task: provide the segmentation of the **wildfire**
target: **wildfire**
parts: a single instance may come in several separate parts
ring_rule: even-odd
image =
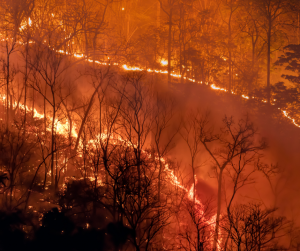
[[[226,92],[228,91],[224,88],[218,87],[214,84],[213,85],[212,83],[211,88],[215,90],[218,90]]]
[[[188,193],[188,197],[191,201],[194,200],[194,189],[195,191],[194,187],[194,183],[193,183]],[[195,195],[195,204],[196,204],[202,207],[203,206],[201,202],[199,202],[201,201],[197,199]],[[195,183],[196,185],[198,181],[196,176],[195,174],[194,180],[195,178]]]
[[[176,186],[187,192],[188,199],[192,201],[194,200],[194,183],[189,189],[182,184],[174,173],[174,171],[170,169],[168,164],[165,159],[161,158],[161,160],[164,164],[164,170],[168,173],[168,177],[171,183]],[[63,122],[56,119],[54,122],[57,133],[65,136],[69,136],[70,124],[68,120]],[[111,63],[96,61],[98,60],[92,60],[88,58],[82,53],[77,53],[71,54],[66,51],[62,50],[56,50],[57,53],[73,56],[76,58],[83,59],[91,63],[95,63],[101,65],[111,65]],[[113,144],[117,144],[118,141],[129,145],[130,143],[125,141],[119,136],[109,136],[105,133],[101,133],[103,134],[97,136],[95,140],[90,140],[88,144],[95,145],[100,139],[105,141],[108,137],[112,137]],[[138,67],[129,66],[125,64],[121,67],[127,71],[144,71],[145,69]],[[33,116],[36,118],[43,119],[45,115],[36,111],[36,109],[31,109],[27,107],[26,108],[29,112],[33,112]],[[296,127],[300,128],[300,124],[296,123],[295,119],[290,116],[287,111],[283,110],[282,112],[285,117],[290,120]],[[200,200],[195,196],[195,202],[199,214],[203,214],[203,206]],[[211,89],[218,91],[229,92],[226,88],[219,87],[214,84],[210,84]],[[168,71],[164,71],[156,69],[146,69],[147,72],[151,72],[163,74],[168,74]],[[201,81],[197,81],[193,78],[183,77],[183,79],[196,83],[200,84],[204,84],[208,85],[208,83]],[[27,22],[23,23],[20,30],[24,30],[27,25],[31,26],[33,21],[29,18]],[[216,220],[216,216],[206,220],[213,227],[215,226]],[[77,138],[76,125],[74,125],[72,129],[71,136]],[[18,105],[21,109],[25,110],[25,106],[21,104],[14,102],[13,106],[15,107]],[[166,66],[168,63],[168,61],[163,59],[159,62],[162,66]],[[174,73],[169,74],[175,78],[182,78],[182,75]],[[248,100],[250,99],[250,97],[242,93],[241,97]],[[5,103],[6,99],[6,95],[1,95],[2,102]],[[97,180],[97,185],[103,185],[101,178]],[[90,181],[95,181],[95,177],[89,177]],[[267,100],[261,100],[261,102],[267,103]],[[120,65],[117,63],[113,63],[113,65]],[[220,249],[220,245],[218,243],[218,249]],[[223,58],[225,62],[227,58]],[[231,93],[237,95],[233,91]],[[46,130],[50,130],[49,126]],[[51,122],[51,118],[46,118],[49,119]]]
[[[23,21],[21,24],[20,28],[18,29],[21,31],[25,29],[28,24],[31,28],[32,24],[32,21],[30,17],[29,17],[27,21]]]
[[[164,66],[168,65],[168,60],[162,59],[160,62],[161,65]]]
[[[144,70],[138,67],[129,67],[125,64],[121,67],[124,69],[128,71],[142,71]]]
[[[63,122],[55,118],[54,125],[57,133],[63,135],[68,135],[70,127],[70,124],[68,120],[65,121],[67,122]],[[26,111],[30,113],[33,113],[33,117],[39,119],[44,119],[44,114],[40,113],[35,109],[29,108],[27,105],[26,107]],[[18,103],[15,100],[12,105],[13,108],[17,108],[17,106],[20,110],[25,111],[25,105]],[[76,126],[76,124],[72,129],[71,136],[73,137],[77,137]],[[3,105],[5,105],[6,99],[6,95],[3,95],[2,93],[0,100],[2,100]],[[47,128],[48,131],[51,131],[51,123],[49,123],[49,124]],[[51,121],[50,122],[52,122],[52,118],[50,117],[46,118]],[[10,107],[10,100],[8,103]]]
[[[128,146],[132,146],[132,144],[123,139],[118,135],[111,134],[104,132],[105,133],[98,134],[95,139],[89,140],[88,144],[95,148],[97,143],[101,140],[105,140],[111,138],[114,144],[118,143],[122,143]],[[182,189],[187,192],[190,191],[188,196],[190,199],[190,193],[194,191],[193,187],[189,190],[179,181],[177,176],[175,175],[173,170],[169,169],[169,165],[163,157],[159,160],[164,164],[165,170],[168,174],[168,176],[172,184]],[[69,133],[70,124],[67,119],[64,123],[55,118],[54,125],[58,134],[68,137]],[[33,118],[44,119],[45,114],[39,113],[36,109],[32,109],[26,106],[26,110],[29,112],[33,112]],[[74,125],[72,129],[71,136],[77,138],[78,136],[76,130],[77,126],[74,122]],[[25,106],[14,101],[13,106],[15,108],[18,106],[21,110],[25,111]],[[1,94],[0,98],[1,97],[3,104],[6,100],[6,95]],[[202,205],[200,201],[196,199],[196,204]],[[49,131],[52,129],[50,124],[47,129]],[[101,180],[97,180],[98,184],[102,184]],[[51,116],[46,118],[52,121]],[[90,178],[92,182],[96,178]],[[157,161],[158,159],[156,156],[155,158]],[[143,153],[147,153],[144,150]],[[150,153],[148,157],[151,157]],[[193,194],[192,197],[193,199]]]
[[[174,173],[174,171],[170,169],[168,164],[164,158],[160,158],[160,160],[164,166],[164,170],[168,173],[168,177],[170,181],[170,183],[178,187],[187,192],[188,197],[192,202],[194,199],[194,183],[189,189],[182,184]],[[88,145],[95,147],[97,143],[101,140],[105,140],[111,137],[113,144],[123,143],[130,147],[132,146],[132,144],[123,139],[118,135],[111,134],[104,132],[105,133],[98,134],[95,139],[89,140]],[[69,121],[67,119],[64,123],[55,118],[54,125],[58,134],[68,137],[70,125]],[[33,113],[34,118],[43,119],[45,115],[38,112],[34,109],[28,108],[26,105],[26,110]],[[195,203],[197,206],[198,214],[203,215],[203,206],[200,200],[195,196]],[[20,110],[25,110],[25,106],[21,104],[16,104],[18,103],[14,101],[13,106],[15,109],[18,105]],[[71,133],[73,137],[78,137],[76,130],[77,127],[75,123]],[[97,178],[97,185],[103,186],[102,180]],[[86,177],[92,182],[96,181],[95,177]],[[142,150],[144,154],[148,154],[148,158],[151,158],[151,154],[149,154],[146,151]],[[6,95],[1,95],[3,103],[6,99]],[[68,181],[75,178],[66,177],[64,181]],[[210,221],[212,226],[216,223],[210,218]],[[50,124],[46,130],[51,131]],[[48,176],[50,176],[52,172],[48,171]],[[46,118],[52,121],[51,116]],[[158,161],[158,156],[154,158]],[[83,179],[82,177],[78,180]],[[62,187],[65,188],[65,185]]]
[[[300,125],[295,122],[295,119],[294,119],[288,115],[287,111],[283,110],[282,112],[285,117],[292,121],[292,122],[296,127],[300,128]]]
[[[143,71],[144,69],[137,67],[130,67],[125,64],[121,66],[124,70],[131,71]],[[296,123],[294,119],[288,115],[286,111],[283,111],[283,115],[291,121],[296,127],[300,128],[300,125]],[[226,88],[219,87],[214,84],[213,83],[210,87],[214,90],[222,91],[227,92]],[[164,74],[168,74],[168,71],[164,71],[155,69],[147,69],[147,72],[152,72]],[[89,62],[93,62],[100,65],[111,65],[109,62],[109,64],[98,61],[94,61],[90,59],[85,59]],[[201,81],[196,82],[196,80],[191,78],[184,77],[185,80],[190,80],[188,81],[200,84],[204,83]],[[77,58],[84,58],[84,54],[80,54],[74,53],[73,56]],[[179,74],[171,73],[170,75],[176,78],[180,78],[183,77]],[[248,100],[250,99],[250,97],[242,93],[241,97]],[[68,54],[69,53],[63,50],[60,50],[56,52],[63,54]],[[163,59],[160,62],[163,66],[169,62]],[[29,17],[29,25],[33,24],[32,23],[31,19]],[[77,134],[76,133],[72,131],[72,135],[76,136]],[[262,100],[262,102],[267,103],[267,100]],[[118,63],[113,63],[113,65],[118,65]],[[231,93],[237,95],[232,90]],[[205,84],[208,85],[207,81]],[[223,59],[226,61],[225,57]],[[36,110],[35,113],[37,113]]]

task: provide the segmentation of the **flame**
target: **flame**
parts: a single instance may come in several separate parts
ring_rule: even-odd
[[[68,120],[66,120],[66,122],[59,121],[58,119],[55,119],[54,123],[57,134],[58,133],[62,135],[68,135],[70,127],[70,124]],[[26,111],[30,113],[33,113],[33,117],[39,119],[44,119],[44,114],[38,112],[35,108],[33,109],[26,106]],[[14,107],[12,108],[17,108],[17,106],[20,110],[25,111],[25,105],[18,103],[15,101],[12,106]],[[72,129],[71,136],[73,137],[77,137],[76,126],[75,124],[74,127]],[[2,102],[4,106],[5,105],[6,97],[6,95],[2,94],[0,97],[2,98]],[[47,131],[51,131],[51,124],[50,122],[47,128]],[[50,117],[51,118],[46,118],[52,122],[52,118]],[[8,102],[10,107],[10,99]]]
[[[138,67],[129,67],[125,64],[121,67],[124,69],[128,71],[142,71],[144,70]]]
[[[178,179],[173,170],[170,170],[167,162],[162,158],[161,160],[164,164],[165,169],[172,184],[182,189],[188,193],[188,198],[193,201],[194,195],[194,183],[190,189],[186,188]],[[58,133],[64,135],[68,135],[68,130],[70,126],[68,119],[64,123],[55,119],[55,127]],[[81,53],[77,53],[71,54],[66,51],[62,50],[58,50],[57,53],[73,56],[80,59],[85,58],[88,62],[93,63],[91,62],[101,65],[112,65],[109,63],[96,61],[89,59]],[[103,140],[109,138],[108,134],[102,133],[101,135],[97,135],[97,139],[88,141],[90,145],[96,144],[99,139]],[[290,116],[287,111],[283,110],[282,112],[285,117],[290,120],[296,127],[300,128],[300,125],[296,123],[295,119]],[[127,71],[143,71],[144,69],[137,67],[128,66],[125,64],[121,67]],[[195,196],[195,203],[198,207],[198,212],[203,214],[203,206],[200,200]],[[153,72],[163,74],[168,74],[168,71],[164,71],[156,69],[147,69],[147,72]],[[212,84],[210,87],[215,90],[226,92],[229,90]],[[34,117],[40,119],[44,118],[44,114],[37,112],[35,108],[33,111]],[[22,23],[20,30],[24,30],[27,24],[30,26],[32,25],[32,20],[29,18],[27,22]],[[186,79],[192,82],[200,84],[204,84],[208,85],[208,82],[196,81],[195,79],[184,77]],[[216,215],[207,221],[214,227],[216,221]],[[76,125],[74,124],[71,134],[74,137],[78,137],[76,130]],[[119,135],[116,138],[112,137],[115,145],[117,140],[126,143]],[[167,60],[161,59],[160,64],[164,66],[168,64]],[[180,78],[183,77],[179,74],[171,73],[170,75],[176,78]],[[248,100],[250,99],[248,95],[242,94],[241,97]],[[2,102],[6,101],[6,96],[1,94]],[[218,249],[221,249],[220,244],[219,244],[222,240],[221,235],[218,244]],[[97,180],[98,185],[103,185],[101,179]],[[21,109],[25,109],[24,105],[18,104]],[[95,177],[89,177],[91,181],[95,181]],[[32,112],[32,109],[26,107],[27,110]],[[261,100],[262,102],[267,103],[267,100]],[[117,63],[113,63],[113,65],[120,65]],[[231,93],[237,95],[232,90]],[[226,61],[225,56],[222,60]],[[14,106],[17,105],[15,101]],[[2,41],[6,41],[3,38]],[[5,39],[8,40],[8,38]]]
[[[161,65],[164,66],[168,65],[168,60],[162,59],[160,62]]]
[[[172,184],[187,192],[187,196],[189,200],[194,201],[194,183],[189,189],[182,184],[174,173],[174,171],[169,168],[169,165],[164,158],[161,158],[162,164],[163,162],[165,173],[166,171],[170,182]],[[103,133],[96,136],[96,139],[89,140],[88,144],[94,147],[100,140],[104,140],[111,137],[113,144],[117,144],[121,142],[130,146],[134,146],[129,142],[128,142],[123,139],[118,135],[116,136],[112,134],[107,133]],[[64,122],[55,119],[54,124],[57,133],[66,137],[69,135],[70,122],[67,120]],[[204,214],[203,205],[199,199],[195,195],[195,202],[196,206],[197,214],[202,215]],[[45,115],[39,112],[35,109],[31,109],[26,106],[26,110],[33,113],[34,118],[43,119]],[[124,64],[122,68],[128,71],[143,71],[143,69],[136,67],[131,67]],[[77,138],[78,136],[76,130],[77,126],[75,123],[72,129],[71,136]],[[147,72],[152,72],[164,74],[168,74],[168,71],[156,70],[148,69]],[[213,229],[215,225],[215,216],[207,220]],[[98,61],[93,61],[90,59],[85,59],[89,62],[94,62],[97,64],[106,65],[108,64]],[[80,54],[74,53],[73,56],[77,58],[85,58],[84,54]],[[21,104],[13,103],[14,107],[19,106],[20,109],[25,110],[25,106]],[[101,179],[97,179],[97,185],[102,186],[104,185]],[[63,50],[58,50],[55,52],[63,54],[69,54]],[[171,75],[174,77],[179,78],[182,76],[178,74],[172,73]],[[218,90],[227,90],[212,85],[212,88]],[[4,103],[6,99],[6,95],[1,95],[3,103]],[[91,182],[95,181],[95,177],[87,177]],[[195,82],[195,79],[188,78],[184,77],[190,81]],[[51,122],[46,130],[51,130]],[[152,156],[143,150],[143,154],[144,153],[148,154],[149,159]],[[51,116],[46,118],[52,122]],[[49,177],[52,173],[49,171],[47,174]],[[65,180],[71,178],[69,177],[65,177]],[[82,147],[82,142],[80,142],[80,146]],[[64,184],[62,188],[65,188],[65,184]],[[118,65],[116,62],[114,65]],[[78,180],[83,179],[82,177]],[[154,158],[157,159],[157,157]]]
[[[193,200],[194,196],[194,185],[193,183],[188,193],[188,198],[191,200]]]
[[[228,91],[224,88],[218,87],[214,84],[213,85],[212,83],[211,88],[215,90],[218,90],[226,92]]]
[[[246,99],[250,99],[248,98],[250,97],[243,94],[241,96]]]
[[[27,27],[25,26],[29,25],[31,28],[32,24],[32,21],[30,17],[29,17],[27,21],[25,21],[23,20],[20,26],[19,30],[22,31]]]
[[[138,67],[130,67],[125,64],[121,66],[123,67],[122,68],[128,71],[142,71],[144,70]],[[295,126],[300,128],[300,125],[295,122],[295,119],[294,119],[288,115],[286,111],[283,111],[283,115],[290,120]],[[219,87],[214,84],[213,83],[210,87],[214,90],[222,91],[226,92],[229,91],[225,88]],[[168,74],[168,71],[164,71],[155,69],[147,69],[147,72],[152,72],[164,74]],[[200,84],[203,84],[203,82],[201,81],[196,82],[196,80],[191,78],[184,77],[184,79],[187,79],[192,82]],[[80,54],[74,53],[73,56],[77,58],[84,58],[84,54]],[[107,65],[107,63],[102,63],[98,61],[94,61],[90,59],[86,59],[90,62],[95,62],[96,64]],[[172,73],[170,75],[176,78],[180,78],[183,77],[179,74],[176,74]],[[242,94],[241,97],[248,100],[250,99],[250,97],[244,94]],[[68,53],[62,50],[60,50],[57,52],[68,54]],[[162,64],[167,62],[166,60],[162,59],[161,62]],[[267,103],[267,100],[261,100],[262,102]],[[231,93],[236,95],[236,93],[232,91],[231,92]],[[114,63],[113,65],[118,65],[118,63]],[[224,57],[223,58],[226,62],[226,58]],[[205,84],[208,85],[207,81]]]
[[[300,125],[296,123],[295,119],[294,119],[288,115],[287,111],[283,110],[282,112],[285,117],[292,121],[292,122],[296,127],[300,128]]]

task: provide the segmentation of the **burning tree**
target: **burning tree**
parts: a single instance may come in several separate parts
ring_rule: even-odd
[[[13,1],[9,0],[1,1],[0,15],[1,21],[1,33],[2,39],[1,44],[4,40],[4,56],[2,62],[2,67],[5,79],[6,91],[7,127],[9,126],[9,114],[12,113],[13,107],[12,91],[12,87],[13,80],[16,74],[16,66],[13,65],[12,58],[13,54],[18,50],[19,41],[20,37],[20,33],[25,26],[29,24],[29,17],[35,6],[34,4],[34,0],[21,0]]]
[[[270,86],[270,62],[271,46],[286,24],[294,23],[287,14],[294,13],[292,0],[195,1],[161,0],[146,5],[142,0],[132,1],[96,0],[63,1],[47,0],[3,0],[0,9],[1,20],[0,31],[2,50],[2,85],[5,89],[2,101],[6,102],[7,114],[6,128],[0,128],[1,171],[0,176],[2,203],[9,209],[25,207],[25,213],[33,209],[32,201],[44,202],[46,194],[52,194],[48,204],[55,203],[60,207],[44,215],[44,219],[40,220],[47,207],[39,206],[33,210],[35,225],[42,224],[39,232],[42,241],[64,238],[87,240],[83,236],[96,235],[104,241],[106,231],[117,245],[110,246],[119,250],[124,243],[124,249],[146,250],[179,249],[193,250],[218,249],[224,243],[224,249],[266,249],[274,239],[271,233],[276,235],[284,225],[284,220],[271,216],[275,211],[264,209],[259,205],[235,205],[237,195],[243,187],[254,182],[254,172],[261,171],[268,174],[268,167],[261,165],[262,151],[267,147],[247,115],[236,122],[230,117],[224,117],[220,130],[214,130],[208,115],[197,110],[180,120],[179,102],[184,95],[162,90],[160,81],[154,88],[154,75],[158,81],[163,73],[167,75],[169,84],[172,76],[182,80],[208,84],[218,72],[229,73],[229,90],[212,87],[227,92],[232,90],[235,73],[242,72],[245,79],[248,67],[252,69],[250,75],[259,76],[258,58],[267,50],[267,82]],[[211,160],[218,187],[216,216],[210,200],[201,202],[197,195],[198,157],[206,155]],[[189,190],[175,175],[172,152],[178,132],[188,147],[191,162],[192,184]],[[146,61],[139,61],[140,68],[124,65],[123,69],[119,68],[125,59],[133,58],[135,62],[144,57],[155,67],[167,66],[167,71],[151,69]],[[65,221],[64,212],[78,224],[81,228],[69,230],[60,226]],[[288,68],[298,72],[298,63],[291,58],[282,56],[280,63],[289,64]],[[32,89],[32,118],[26,118],[29,85]],[[72,96],[77,78],[88,92]],[[281,84],[277,89],[287,94],[293,101],[297,101],[296,91],[288,92]],[[150,36],[142,28],[156,22],[156,28]],[[21,67],[14,67],[12,55],[16,55]],[[298,83],[298,76],[284,75],[288,79]],[[85,245],[72,245],[73,250],[83,250]],[[168,61],[158,59],[167,51]],[[8,113],[11,108],[19,109],[19,114]],[[55,188],[46,193],[48,182]],[[223,194],[226,195],[226,215],[224,210]],[[289,46],[296,53],[291,56],[297,56],[297,46]],[[220,32],[219,26],[226,27],[226,33]],[[136,37],[150,39],[141,43]],[[131,234],[121,235],[124,228]],[[227,239],[220,237],[221,228]],[[153,49],[145,50],[145,46],[150,44]],[[130,46],[137,44],[139,49],[135,50]],[[252,61],[247,59],[252,50]],[[39,104],[44,112],[38,113]],[[159,21],[165,17],[165,24]],[[228,186],[224,189],[225,179]],[[120,232],[121,240],[116,237]],[[149,78],[148,72],[154,73]]]
[[[140,167],[141,163],[141,155],[152,126],[151,116],[152,114],[152,108],[150,92],[151,89],[149,87],[143,80],[143,74],[137,73],[128,73],[124,78],[125,89],[124,94],[122,93],[124,101],[120,109],[120,117],[118,121],[118,124],[120,128],[119,133],[120,137],[130,144],[130,146],[134,149],[136,164],[137,172],[139,177],[143,176],[142,175]]]
[[[227,249],[244,250],[250,251],[251,250],[264,250],[276,247],[278,238],[285,234],[288,229],[289,222],[283,217],[277,216],[273,213],[277,210],[274,209],[263,208],[261,204],[250,203],[246,204],[237,205],[233,208],[231,216],[225,219],[225,223],[222,223],[222,227],[229,236],[230,240]]]
[[[195,204],[191,197],[190,199],[190,194],[185,194],[181,207],[182,207],[179,213],[180,220],[179,225],[180,225],[179,234],[179,240],[177,241],[179,244],[178,250],[192,250],[199,251],[210,250],[212,245],[214,220],[214,212],[211,199],[204,201],[197,201]]]
[[[177,125],[176,123],[175,100],[170,96],[166,96],[169,95],[163,92],[161,93],[156,93],[155,96],[156,100],[152,118],[153,118],[153,122],[151,140],[151,147],[153,148],[152,157],[156,158],[156,154],[158,159],[159,165],[158,188],[158,198],[160,201],[161,181],[161,176],[164,171],[165,167],[165,159],[170,151],[174,146],[174,140],[179,130],[180,130],[181,124]]]
[[[208,113],[200,116],[198,112],[192,118],[194,130],[194,145],[202,144],[205,150],[211,158],[216,176],[218,180],[218,190],[217,209],[215,231],[213,249],[215,250],[219,244],[219,233],[220,217],[222,205],[222,201],[224,172],[228,172],[233,179],[234,188],[231,200],[232,201],[238,189],[249,182],[248,178],[249,178],[252,171],[248,172],[247,169],[255,166],[259,161],[262,156],[262,152],[266,147],[266,143],[262,140],[257,140],[258,133],[248,116],[235,123],[232,117],[228,118],[226,115],[223,121],[223,127],[221,128],[219,133],[214,132],[213,128],[209,123],[209,118]],[[241,174],[245,172],[246,178]]]
[[[10,210],[17,208],[24,204],[26,201],[26,196],[29,192],[26,186],[28,185],[28,181],[31,176],[26,173],[33,171],[32,175],[36,168],[31,168],[32,156],[36,147],[36,143],[33,134],[36,131],[32,130],[31,132],[29,129],[25,135],[23,129],[24,124],[16,122],[12,123],[9,130],[6,128],[4,124],[0,123],[0,142],[1,164],[2,172],[7,174],[6,178],[8,179],[7,186],[3,187],[2,200],[3,206]]]
[[[56,149],[59,148],[58,133],[68,132],[68,128],[63,128],[61,121],[67,118],[62,111],[63,107],[63,101],[67,99],[70,94],[66,90],[66,82],[65,75],[69,67],[68,57],[64,55],[58,54],[56,52],[42,44],[39,44],[33,52],[33,55],[30,59],[30,67],[33,69],[34,73],[32,77],[32,82],[31,87],[43,97],[44,101],[44,110],[45,114],[42,116],[44,120],[44,136],[47,136],[47,131],[50,127],[51,134],[51,138],[49,150],[51,154],[50,166],[51,174],[51,184],[56,190],[58,187],[59,178],[58,157]],[[50,115],[48,120],[47,115],[49,111],[47,108],[49,104],[50,108]]]

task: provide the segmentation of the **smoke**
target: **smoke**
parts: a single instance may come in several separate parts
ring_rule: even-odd
[[[279,207],[279,213],[294,218],[296,223],[300,224],[299,211],[300,203],[298,199],[300,170],[298,166],[300,159],[299,151],[300,147],[299,135],[300,129],[293,125],[278,112],[261,106],[250,105],[250,101],[243,99],[237,96],[213,90],[208,86],[191,83],[166,86],[166,75],[150,73],[146,73],[143,79],[144,83],[152,86],[154,95],[158,93],[162,98],[173,100],[174,104],[174,115],[171,125],[168,129],[166,139],[186,120],[193,111],[198,110],[202,113],[210,112],[209,121],[216,133],[223,126],[222,121],[225,115],[233,118],[237,121],[248,114],[258,129],[260,137],[266,138],[269,147],[265,150],[263,161],[269,165],[278,165],[278,173],[269,180],[261,173],[255,175],[255,183],[249,185],[240,190],[235,201],[239,203],[252,200],[261,202],[267,207]],[[77,105],[86,103],[95,89],[95,80],[87,73],[89,69],[85,64],[77,64],[64,72],[64,88],[71,91],[72,98]],[[216,198],[217,190],[217,180],[212,169],[213,165],[210,157],[202,147],[196,159],[196,173],[198,182],[196,187],[197,195],[203,201],[208,198]],[[188,148],[181,136],[177,133],[172,143],[168,158],[180,165],[181,176],[186,184],[191,185],[191,161]],[[122,85],[122,79],[126,72],[120,71],[116,67],[111,69],[110,75],[105,82],[110,81],[111,87],[105,94],[111,97],[115,95],[114,88]],[[37,106],[42,107],[43,99],[37,98]],[[231,189],[230,184],[225,183],[225,189]],[[105,67],[97,69],[105,72]]]
[[[274,207],[278,208],[278,213],[294,220],[299,224],[300,220],[298,216],[300,203],[298,199],[300,170],[298,166],[300,162],[300,154],[299,156],[300,143],[299,139],[300,133],[300,129],[296,127],[287,119],[283,117],[281,113],[265,107],[263,105],[257,106],[237,96],[213,90],[209,86],[193,84],[187,84],[185,85],[177,85],[171,88],[176,99],[177,107],[176,107],[181,119],[188,119],[188,114],[197,109],[204,113],[209,111],[210,115],[210,123],[217,133],[222,125],[222,120],[225,116],[232,116],[236,122],[248,114],[258,131],[258,137],[266,140],[268,147],[264,152],[264,156],[262,160],[265,164],[277,166],[276,175],[271,175],[268,181],[266,176],[260,172],[255,174],[253,183],[240,190],[235,201],[239,203],[250,201],[260,202],[267,207]],[[213,163],[207,153],[202,149],[196,159],[198,184],[196,190],[201,199],[216,196],[217,180],[212,171]],[[182,176],[185,177],[186,182],[191,182],[191,162],[188,148],[186,144],[179,135],[175,138],[176,146],[169,154],[169,158],[180,163],[181,165]],[[230,184],[225,184],[226,189],[230,189]]]

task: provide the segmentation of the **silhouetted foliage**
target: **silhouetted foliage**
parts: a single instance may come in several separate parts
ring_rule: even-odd
[[[296,75],[287,74],[283,74],[282,77],[293,83],[298,84],[300,84],[300,45],[296,44],[291,44],[283,48],[284,54],[281,56],[279,58],[275,63],[275,65],[280,66],[285,66],[285,70],[291,71],[295,73]]]
[[[119,250],[152,251],[172,250],[213,251],[220,249],[266,250],[274,240],[274,236],[285,224],[285,219],[275,215],[275,210],[268,210],[257,204],[237,204],[236,200],[246,185],[250,185],[271,173],[268,165],[263,163],[266,145],[249,116],[230,116],[247,103],[253,115],[258,114],[269,120],[276,118],[276,122],[289,121],[300,127],[299,85],[300,81],[299,0],[65,0],[0,0],[0,207],[0,250],[91,251]],[[211,208],[211,201],[200,201],[196,186],[200,174],[216,191],[217,205]],[[283,76],[285,82],[278,82],[273,65],[285,67]],[[212,107],[217,117],[211,118],[201,113],[202,105]],[[265,229],[265,235],[260,235],[262,242],[258,243],[256,236],[259,229]],[[187,168],[182,162],[189,161],[191,168]],[[191,107],[198,112],[189,114]],[[214,180],[208,180],[213,171]],[[250,195],[245,200],[253,201]]]

